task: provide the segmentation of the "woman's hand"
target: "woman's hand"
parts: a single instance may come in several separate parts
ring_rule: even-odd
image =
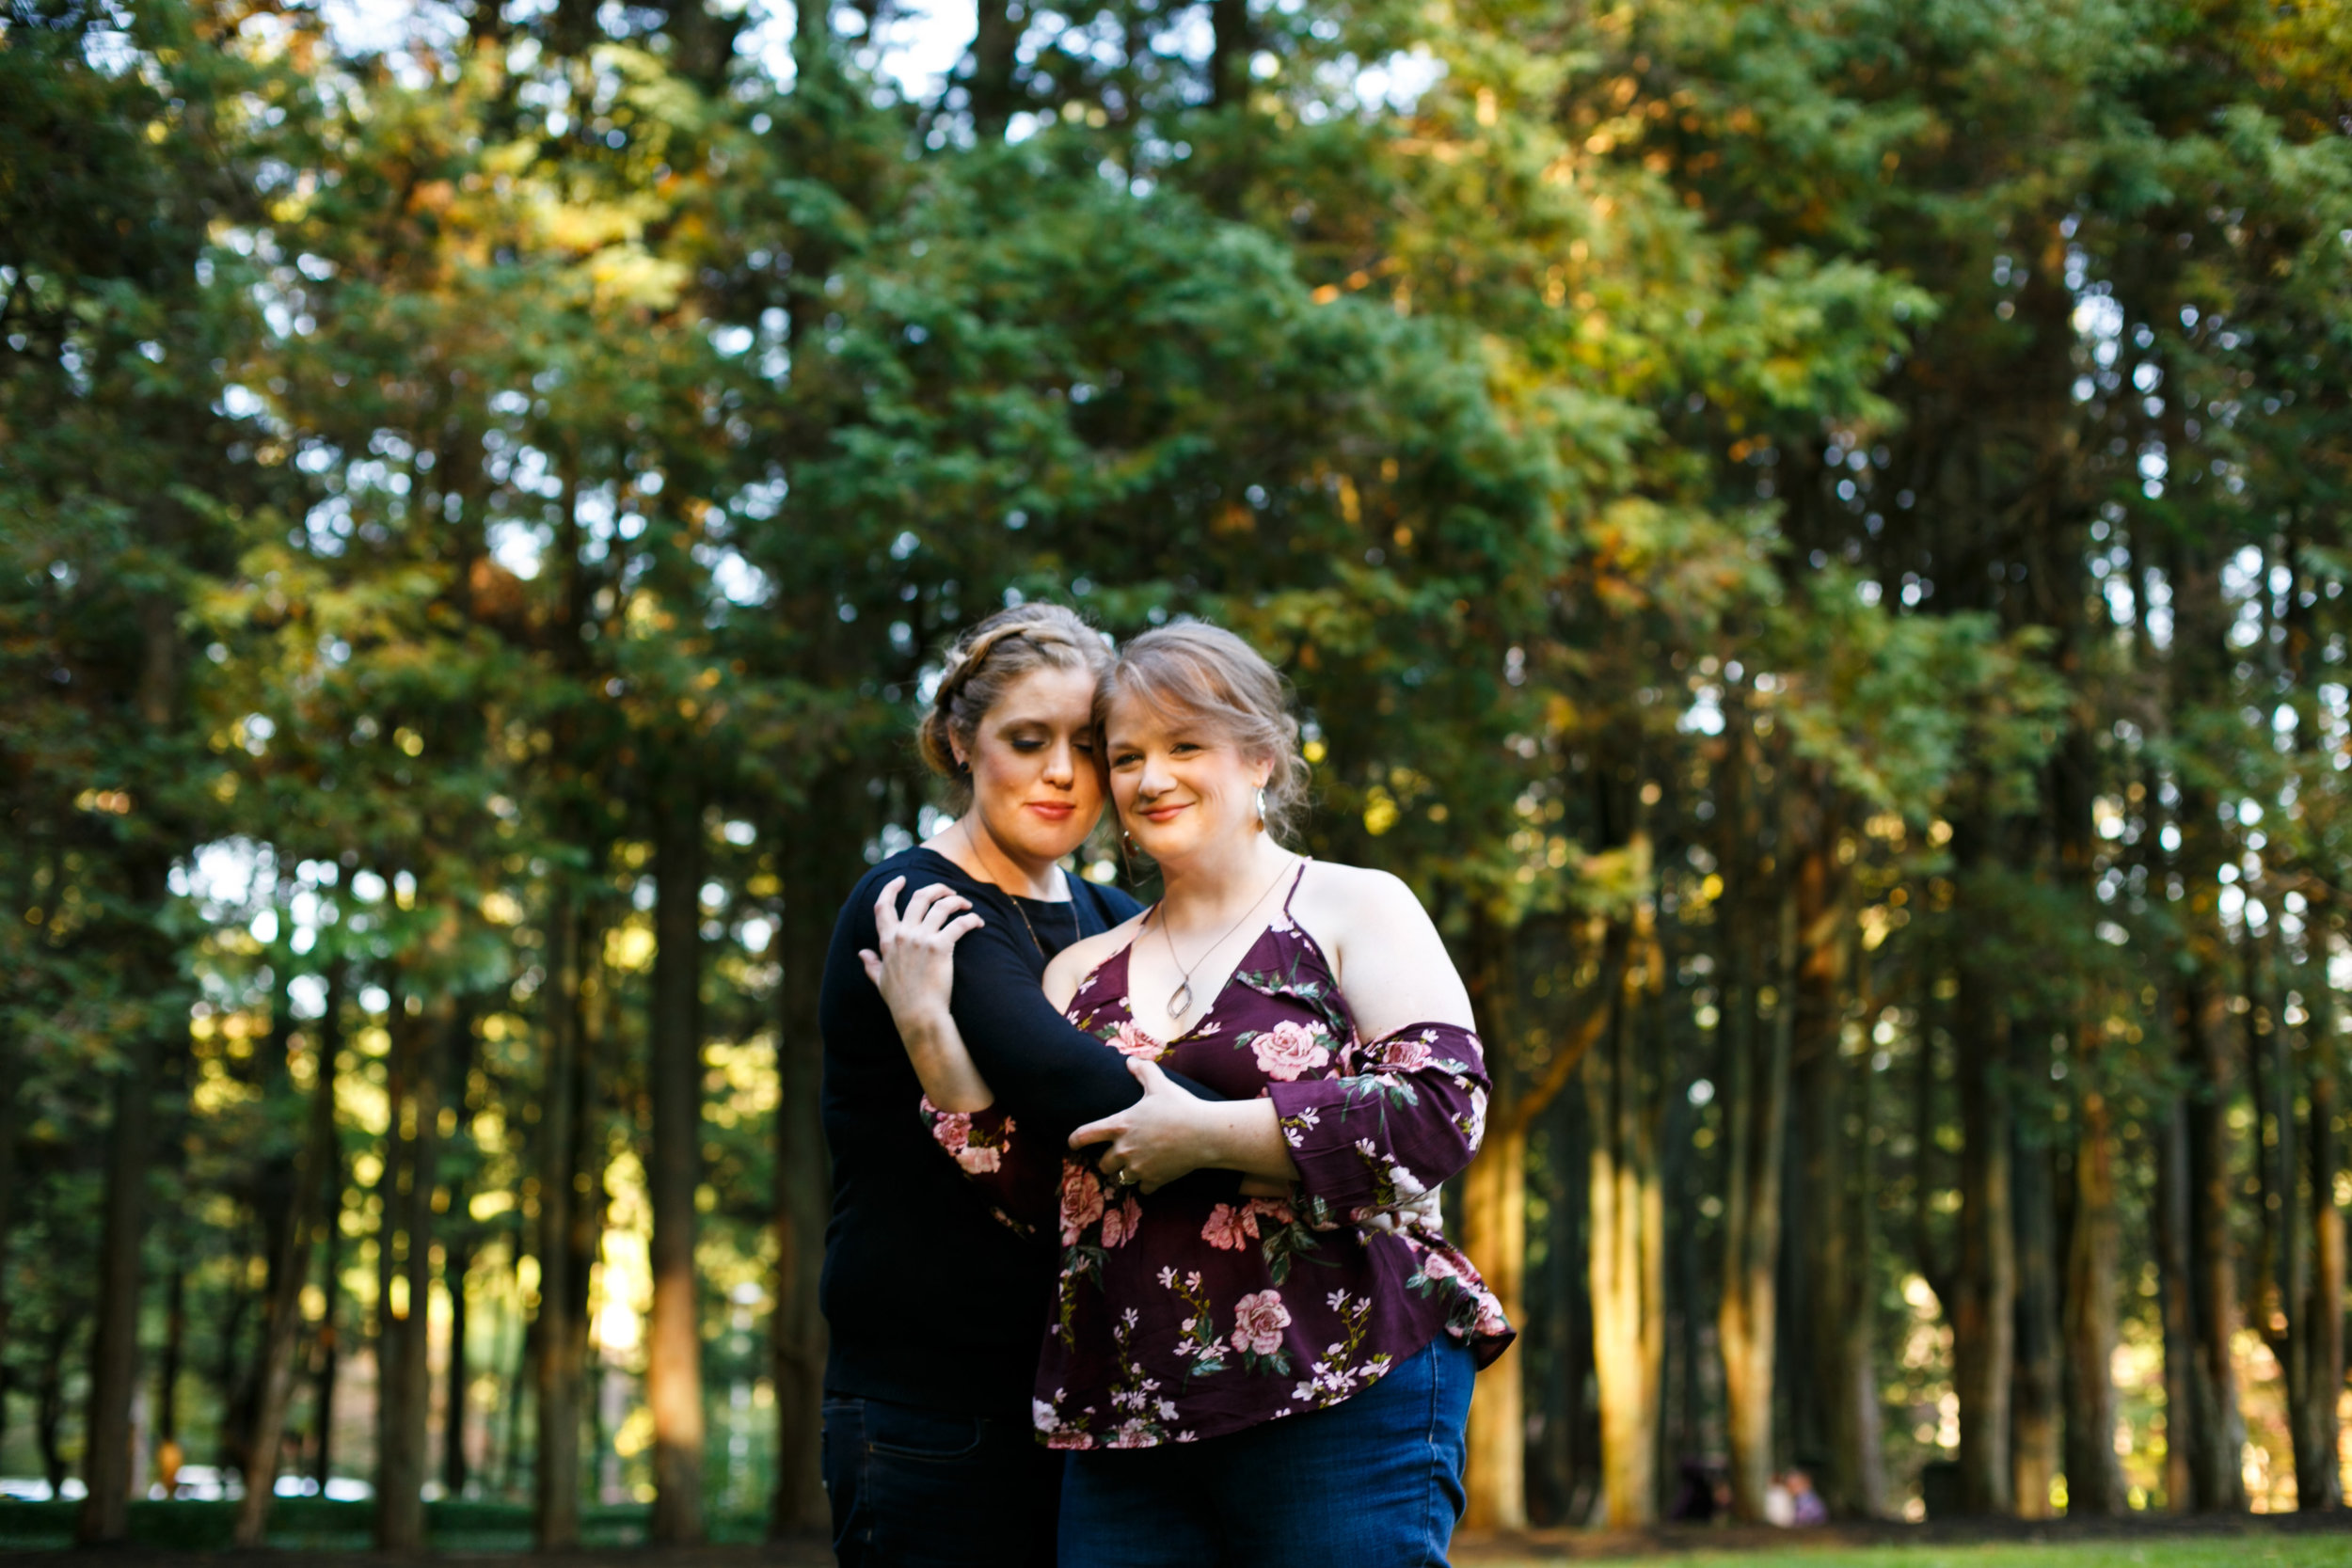
[[[897,878],[882,887],[875,908],[879,951],[860,950],[860,962],[890,1008],[909,1057],[927,1096],[938,1109],[952,1112],[975,1112],[993,1104],[993,1093],[967,1053],[950,1011],[954,949],[961,937],[984,924],[966,899],[940,883],[917,891],[909,901],[905,917],[898,915],[895,900],[906,879]]]
[[[930,1020],[947,1013],[954,974],[953,952],[961,936],[985,924],[967,900],[944,884],[931,884],[912,895],[902,918],[897,911],[897,898],[907,879],[896,877],[882,889],[875,905],[879,951],[860,949],[859,959],[904,1031],[909,1021]]]
[[[1104,1173],[1120,1185],[1138,1185],[1148,1194],[1200,1168],[1213,1166],[1235,1169],[1249,1177],[1285,1182],[1296,1178],[1271,1103],[1263,1099],[1238,1102],[1205,1101],[1175,1085],[1152,1060],[1130,1058],[1128,1069],[1143,1086],[1143,1098],[1126,1110],[1078,1128],[1069,1138],[1072,1148],[1107,1142],[1098,1163]]]

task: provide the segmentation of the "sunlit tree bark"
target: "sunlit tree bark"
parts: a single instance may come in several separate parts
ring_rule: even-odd
[[[1959,1261],[1948,1308],[1954,1338],[1954,1382],[1961,1413],[1960,1473],[1963,1506],[1975,1513],[2008,1513],[2014,1504],[2010,1445],[2014,1361],[2016,1274],[2011,1180],[2011,1098],[2008,1082],[2008,1020],[1999,1010],[1994,977],[1964,965],[1953,1021],[1960,1055],[1959,1085],[1963,1128]]]
[[[328,968],[326,1011],[310,1031],[313,1081],[307,1112],[307,1135],[291,1178],[291,1200],[271,1271],[256,1405],[245,1486],[234,1528],[234,1543],[242,1548],[262,1544],[280,1461],[282,1438],[294,1390],[296,1354],[303,1324],[301,1304],[317,1236],[329,1171],[339,1163],[335,1098],[336,1062],[342,1047],[342,962]]]
[[[137,1373],[137,1330],[142,1293],[142,1253],[148,1207],[147,1182],[151,1152],[154,1094],[162,1045],[155,1026],[133,1029],[116,1082],[105,1157],[103,1222],[97,1258],[97,1313],[92,1334],[85,1433],[84,1478],[87,1493],[77,1520],[76,1540],[84,1545],[117,1544],[127,1538],[132,1478],[132,1402]],[[170,956],[159,930],[136,938],[149,959],[147,977],[159,995],[169,995]],[[160,911],[167,895],[166,864],[151,854],[133,879],[147,907]]]
[[[653,1414],[656,1498],[651,1531],[658,1544],[692,1544],[704,1537],[703,1465],[704,1432],[696,1239],[699,1227],[695,1195],[701,1180],[703,1053],[700,1026],[702,838],[701,797],[691,765],[670,775],[656,800],[656,954],[649,1037],[653,1136],[647,1175],[654,1221],[649,1251],[655,1291],[649,1327],[647,1398]]]
[[[570,1549],[580,1544],[580,1405],[585,1325],[573,1315],[572,1237],[580,1142],[574,1086],[582,1045],[580,1024],[583,916],[568,889],[557,888],[544,921],[549,976],[542,992],[540,1114],[537,1128],[537,1311],[533,1325],[536,1453],[533,1475],[534,1541],[542,1552]]]
[[[1589,1172],[1590,1275],[1594,1315],[1595,1361],[1599,1391],[1603,1481],[1607,1519],[1614,1527],[1654,1522],[1659,1513],[1658,1439],[1665,1328],[1663,1202],[1659,1144],[1661,1085],[1641,1027],[1641,997],[1655,982],[1656,946],[1645,910],[1637,923],[1625,972],[1601,1037],[1583,1069],[1593,1134]]]
[[[2071,1077],[2074,1085],[2072,1181],[2063,1303],[2064,1462],[2069,1516],[2106,1516],[2120,1513],[2126,1505],[2123,1477],[2114,1447],[2118,1401],[2110,1369],[2117,1341],[2119,1227],[2116,1211],[2115,1145],[2111,1113],[2100,1080],[2099,1022],[2093,1019],[2079,1027]]]

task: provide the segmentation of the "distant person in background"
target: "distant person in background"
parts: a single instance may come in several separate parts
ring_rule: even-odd
[[[1787,1473],[1785,1483],[1790,1505],[1789,1524],[1795,1527],[1818,1526],[1829,1522],[1825,1504],[1811,1481],[1809,1473],[1802,1468],[1792,1468]]]
[[[1059,1529],[1064,1568],[1441,1568],[1460,1510],[1470,1378],[1513,1338],[1493,1295],[1442,1234],[1434,1196],[1479,1147],[1489,1086],[1466,990],[1436,929],[1408,887],[1384,872],[1307,861],[1279,840],[1306,776],[1280,676],[1236,636],[1198,623],[1175,623],[1126,643],[1097,714],[1121,827],[1160,869],[1165,896],[1147,913],[1070,945],[1046,968],[1042,993],[1107,1063],[1143,1085],[1138,1104],[1070,1132],[1036,1124],[968,1042],[962,954],[939,961],[971,927],[931,913],[955,895],[923,887],[898,920],[885,893],[866,966],[892,1006],[925,1090],[941,1168],[966,1172],[1017,1228],[1060,1243],[1058,1289],[1039,1304],[1036,1428],[1070,1458]],[[1179,1070],[1232,1097],[1221,1104],[1187,1091]]]
[[[1119,926],[1139,907],[1123,894],[1067,875],[1060,865],[1097,826],[1105,795],[1092,722],[1097,686],[1111,661],[1104,638],[1067,608],[1034,604],[1002,611],[974,626],[953,644],[917,738],[927,763],[946,781],[955,816],[922,845],[882,860],[850,893],[832,941],[821,987],[822,1115],[835,1184],[820,1294],[832,1341],[824,1382],[823,1464],[837,1557],[845,1568],[1035,1568],[1054,1561],[1060,1457],[1036,1443],[1028,1416],[1039,1328],[1053,1295],[1056,1256],[1051,1244],[1019,1238],[992,1217],[988,1201],[938,1149],[916,1113],[921,1089],[886,1006],[860,968],[859,949],[875,947],[877,894],[913,879],[943,888],[927,912],[967,930],[951,1006],[972,1053],[1026,1125],[1050,1138],[1136,1103],[1141,1092],[1119,1058],[1062,1021],[1039,990],[1046,962],[1075,941]]]

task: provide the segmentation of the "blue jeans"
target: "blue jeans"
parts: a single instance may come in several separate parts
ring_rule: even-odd
[[[829,1396],[823,1402],[822,1468],[832,1515],[834,1553],[842,1568],[1051,1568],[1053,1561],[1062,1455],[1044,1449],[1024,1422],[953,1414],[885,1401]]]
[[[1060,1534],[1061,1568],[1445,1568],[1451,1535],[1464,1506],[1465,1433],[1474,1370],[1468,1350],[1442,1335],[1378,1382],[1338,1405],[1203,1441],[1141,1449],[1073,1451],[1064,1478]]]

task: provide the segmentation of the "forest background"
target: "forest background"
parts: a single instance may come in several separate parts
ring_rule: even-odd
[[[567,1544],[597,1505],[649,1503],[656,1539],[813,1523],[825,1161],[815,1123],[814,975],[840,898],[866,864],[935,823],[910,726],[954,628],[1021,596],[1074,603],[1116,635],[1192,612],[1242,630],[1296,680],[1317,796],[1304,847],[1406,876],[1439,920],[1472,987],[1498,1083],[1486,1151],[1448,1196],[1454,1227],[1525,1328],[1473,1412],[1473,1524],[1647,1520],[1692,1463],[1725,1463],[1743,1516],[1797,1464],[1840,1514],[2335,1508],[2344,1477],[2352,598],[2352,8],[2218,0],[1124,1],[1058,9],[984,0],[953,71],[919,91],[880,71],[888,2],[433,5],[373,51],[275,0],[12,0],[0,18],[0,1473],[84,1485],[83,1537],[114,1540],[164,1451],[247,1479],[240,1532],[261,1539],[273,1490],[374,1488],[383,1544],[419,1542],[424,1496],[527,1499],[542,1544]]]

